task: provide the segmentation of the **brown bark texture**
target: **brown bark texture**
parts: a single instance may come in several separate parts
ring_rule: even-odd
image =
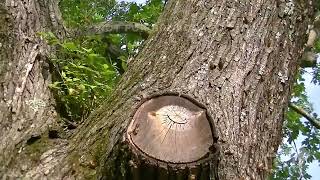
[[[19,153],[25,150],[25,145],[39,138],[41,134],[47,131],[50,126],[54,125],[57,116],[54,107],[54,102],[48,87],[51,82],[51,75],[49,71],[48,53],[50,49],[40,38],[37,33],[50,31],[54,32],[58,35],[62,35],[64,31],[59,14],[57,1],[51,0],[26,1],[8,0],[0,1],[0,102],[0,174],[4,179],[9,178],[19,177],[22,172],[28,169],[34,163],[30,158],[23,159],[19,159],[23,162],[12,161]],[[13,168],[10,170],[6,169],[9,165]]]
[[[123,144],[124,132],[140,103],[151,96],[174,93],[188,96],[205,106],[208,113],[211,117],[216,130],[220,152],[218,159],[217,175],[218,179],[266,179],[272,167],[272,161],[280,143],[284,112],[287,107],[291,89],[307,37],[307,31],[313,15],[313,1],[276,1],[272,0],[258,1],[208,0],[173,0],[169,1],[162,16],[138,56],[128,64],[128,69],[111,97],[83,123],[69,139],[56,139],[44,138],[50,124],[54,123],[55,114],[51,104],[50,93],[47,88],[50,79],[46,79],[43,73],[45,59],[40,53],[47,47],[36,39],[35,32],[55,26],[55,10],[50,12],[50,1],[36,1],[8,1],[0,4],[0,22],[6,25],[0,27],[1,46],[0,53],[1,62],[0,107],[1,137],[0,174],[4,177],[21,177],[33,179],[86,179],[90,178],[109,179],[126,179],[131,160],[128,149]],[[39,138],[30,142],[31,135]]]

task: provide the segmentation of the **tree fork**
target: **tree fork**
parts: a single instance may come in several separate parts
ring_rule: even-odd
[[[130,171],[131,156],[122,156],[121,152],[130,153],[121,144],[128,126],[134,115],[136,109],[145,98],[166,92],[173,92],[189,96],[205,106],[208,114],[210,114],[218,136],[217,145],[221,148],[218,158],[217,175],[219,179],[266,179],[272,167],[272,161],[281,139],[282,124],[284,111],[287,107],[291,89],[298,66],[303,47],[307,39],[305,35],[312,18],[314,12],[310,1],[262,1],[243,2],[231,1],[195,1],[178,0],[169,1],[162,16],[155,28],[155,32],[146,42],[144,47],[137,57],[129,65],[113,95],[80,126],[71,140],[47,140],[53,144],[49,148],[39,152],[39,158],[26,169],[19,162],[24,162],[27,149],[21,149],[20,153],[12,153],[17,163],[7,168],[5,172],[17,173],[16,177],[25,177],[33,179],[53,178],[57,179],[70,178],[80,179],[113,177],[117,179],[123,178],[123,172]],[[169,167],[169,173],[161,173],[164,177],[171,172]],[[108,169],[118,169],[123,171],[112,171]],[[33,145],[43,141],[38,140]],[[47,120],[45,115],[43,121]]]

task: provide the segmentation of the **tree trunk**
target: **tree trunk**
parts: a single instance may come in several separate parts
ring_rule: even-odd
[[[54,101],[47,86],[51,83],[51,75],[49,69],[48,55],[50,50],[48,46],[42,41],[37,33],[50,31],[55,33],[61,37],[65,32],[63,28],[59,14],[57,2],[53,0],[21,1],[8,1],[0,1],[0,95],[0,175],[12,177],[18,176],[33,165],[32,158],[19,159],[20,163],[14,160],[19,153],[25,149],[26,143],[30,143],[40,137],[51,126],[55,124],[57,115],[54,108]],[[10,165],[12,171],[6,169]]]
[[[1,48],[0,57],[8,60],[4,68],[1,90],[1,113],[5,111],[5,115],[1,120],[1,142],[4,153],[0,160],[3,174],[7,176],[13,175],[35,179],[51,178],[58,179],[86,179],[90,178],[109,179],[128,179],[131,156],[123,140],[126,129],[140,104],[151,97],[169,94],[176,94],[186,96],[203,105],[210,116],[218,137],[217,145],[221,148],[218,157],[217,175],[218,179],[266,179],[272,167],[272,161],[281,139],[283,117],[290,95],[290,91],[299,64],[298,60],[303,50],[307,29],[313,15],[312,1],[240,1],[219,1],[171,0],[168,4],[153,33],[138,56],[128,65],[128,69],[111,97],[83,123],[71,139],[49,139],[42,136],[37,140],[26,142],[27,137],[44,132],[49,124],[54,121],[55,114],[51,114],[50,94],[46,87],[49,80],[45,79],[41,71],[42,56],[37,56],[45,46],[34,41],[35,34],[27,35],[22,33],[43,29],[42,23],[57,22],[36,16],[36,12],[24,16],[18,13],[17,7],[28,6],[24,4],[3,6],[10,18],[0,19],[0,21],[9,21],[7,28],[1,29],[0,34],[6,38],[3,47],[14,47],[13,51],[6,48]],[[23,22],[39,24],[36,28],[29,25],[23,26]],[[43,102],[34,107],[35,102]],[[9,27],[14,27],[14,31],[10,31]],[[25,21],[26,17],[34,20]],[[13,157],[14,161],[6,161]],[[27,41],[23,38],[33,38]]]

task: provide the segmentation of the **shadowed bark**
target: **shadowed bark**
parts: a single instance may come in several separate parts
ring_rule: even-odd
[[[54,114],[50,114],[50,96],[45,82],[32,89],[38,81],[29,80],[24,83],[23,79],[31,72],[42,68],[27,68],[30,63],[39,62],[33,52],[39,48],[44,50],[45,46],[35,46],[32,39],[28,53],[18,45],[27,41],[18,39],[26,36],[17,36],[18,32],[35,32],[34,27],[29,30],[20,31],[21,25],[17,18],[11,17],[10,22],[0,33],[7,33],[9,38],[5,41],[6,45],[20,50],[13,53],[7,48],[1,49],[0,56],[8,60],[1,72],[2,81],[0,98],[1,102],[1,114],[5,111],[5,116],[1,120],[1,142],[8,144],[1,147],[5,154],[1,156],[0,162],[11,162],[7,164],[0,164],[5,176],[27,177],[34,179],[86,179],[90,178],[109,179],[126,179],[132,166],[130,152],[123,141],[124,133],[135,111],[143,101],[151,96],[174,93],[188,96],[203,105],[211,116],[219,138],[217,142],[220,147],[219,163],[216,168],[218,179],[266,179],[272,167],[272,161],[281,139],[282,124],[284,111],[287,107],[291,88],[307,38],[306,32],[312,18],[313,12],[311,1],[251,1],[253,2],[172,0],[168,2],[164,13],[138,56],[128,65],[128,69],[111,97],[78,128],[73,137],[67,140],[46,138],[42,135],[48,125],[54,122]],[[40,110],[36,112],[26,104],[34,104],[36,99],[43,99],[34,94],[46,94],[45,103],[40,103]],[[26,122],[32,130],[18,130],[17,122]],[[5,5],[1,8],[13,13],[16,6]],[[57,22],[51,20],[48,15],[45,20],[31,21],[40,23]],[[32,142],[28,144],[27,137],[34,134]],[[21,48],[27,58],[21,58]],[[10,161],[1,161],[5,158],[14,159]],[[8,30],[12,25],[16,31]],[[46,148],[37,150],[40,145]],[[42,77],[39,72],[37,78]]]

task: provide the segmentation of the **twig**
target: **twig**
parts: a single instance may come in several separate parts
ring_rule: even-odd
[[[320,121],[318,120],[307,112],[301,108],[297,106],[292,103],[289,103],[289,107],[299,114],[301,115],[309,121],[312,125],[318,129],[320,129]]]

